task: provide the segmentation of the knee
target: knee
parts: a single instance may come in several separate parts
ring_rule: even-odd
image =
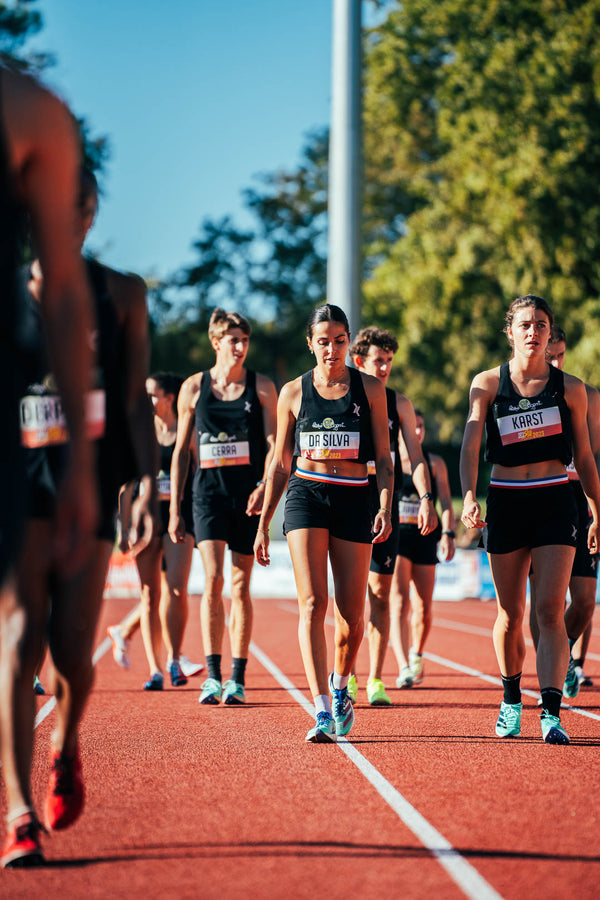
[[[370,588],[369,591],[369,598],[371,609],[371,614],[375,613],[379,618],[389,612],[390,604],[389,597],[385,591],[374,590]]]
[[[538,627],[543,630],[555,630],[564,628],[564,612],[562,608],[555,608],[538,602],[536,605],[536,612]]]
[[[300,602],[299,612],[300,616],[300,623],[308,627],[315,622],[324,623],[327,604],[327,601],[323,602],[322,599],[314,595],[303,598]]]
[[[220,596],[222,593],[224,585],[224,576],[220,573],[216,573],[212,574],[206,575],[205,582],[205,592],[206,592],[212,595],[216,595]]]

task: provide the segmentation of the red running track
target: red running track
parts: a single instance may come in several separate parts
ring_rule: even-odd
[[[43,839],[48,866],[41,870],[0,870],[1,898],[220,898],[389,897],[530,900],[599,897],[600,839],[598,791],[600,787],[600,617],[598,613],[586,670],[595,681],[561,715],[573,742],[567,747],[544,745],[540,734],[533,653],[529,642],[523,681],[525,690],[522,737],[504,741],[495,737],[494,726],[501,695],[491,637],[496,605],[474,601],[435,604],[433,630],[428,643],[424,685],[400,692],[394,687],[396,671],[391,648],[384,669],[393,708],[370,708],[366,701],[367,644],[363,641],[358,666],[360,688],[355,727],[347,740],[334,745],[305,744],[310,705],[297,642],[297,610],[291,601],[257,600],[246,707],[206,707],[197,703],[202,676],[159,694],[140,690],[147,673],[139,633],[132,643],[132,670],[118,669],[103,634],[131,608],[132,601],[108,600],[101,625],[97,679],[81,731],[82,755],[88,798],[85,814],[70,830]],[[53,719],[51,699],[41,697],[34,764],[34,797],[41,810],[48,775],[47,750]],[[185,645],[189,656],[201,658],[197,598],[193,598]]]

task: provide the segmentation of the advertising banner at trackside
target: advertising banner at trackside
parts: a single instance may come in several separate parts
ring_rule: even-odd
[[[457,601],[468,598],[494,599],[495,595],[487,555],[481,550],[468,550],[458,549],[452,562],[442,562],[437,566],[434,600]],[[266,568],[254,565],[251,589],[256,598],[297,598],[288,547],[286,541],[272,541],[270,545],[271,565]],[[115,552],[112,557],[104,596],[125,598],[139,596],[140,587],[136,563],[126,555]],[[190,594],[202,594],[204,587],[204,574],[199,552],[195,549],[188,587]],[[231,577],[231,558],[228,550],[225,559],[225,595],[229,596]],[[330,590],[333,594],[333,586],[330,571]]]

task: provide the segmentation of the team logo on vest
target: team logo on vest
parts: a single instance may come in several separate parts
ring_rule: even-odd
[[[332,418],[328,417],[324,419],[322,424],[325,429],[331,429],[333,428],[335,424]]]
[[[519,402],[518,407],[519,405],[519,409],[523,410],[527,410],[531,407],[531,403],[529,399],[527,398],[522,398]]]

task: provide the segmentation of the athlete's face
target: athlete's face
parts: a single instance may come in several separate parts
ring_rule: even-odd
[[[219,359],[227,364],[236,365],[243,364],[247,356],[249,345],[249,336],[243,332],[240,328],[234,327],[227,332],[220,338],[213,339],[213,347]]]
[[[416,419],[416,433],[419,440],[422,445],[425,435],[425,425],[423,417],[417,414]]]
[[[374,345],[370,345],[367,355],[364,357],[355,357],[355,364],[359,370],[376,377],[385,385],[386,385],[390,375],[394,355],[392,351],[382,349]]]
[[[546,356],[547,361],[552,365],[561,370],[564,368],[566,348],[566,343],[563,341],[549,343],[547,347]]]
[[[349,335],[343,323],[331,321],[323,321],[313,326],[312,335],[308,340],[309,349],[314,352],[317,363],[327,371],[345,366],[346,356],[349,344]]]
[[[146,390],[152,404],[153,412],[156,417],[164,420],[172,410],[174,397],[172,393],[167,393],[160,387],[154,379],[150,378],[146,380]]]
[[[550,322],[545,312],[529,307],[524,307],[516,312],[511,326],[508,330],[508,335],[512,338],[514,351],[528,357],[532,357],[545,353],[550,335]]]

